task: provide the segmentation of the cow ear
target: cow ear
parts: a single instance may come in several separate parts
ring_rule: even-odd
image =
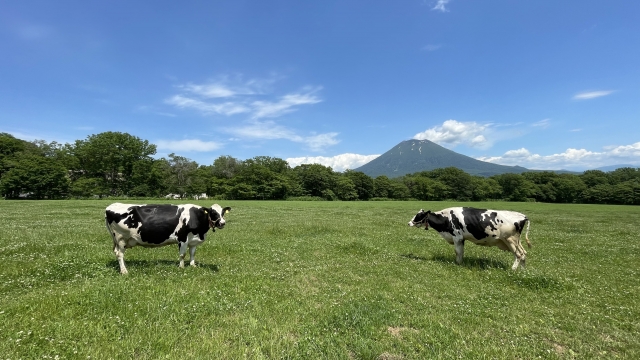
[[[224,217],[227,213],[231,211],[231,207],[226,207],[222,209],[222,213],[221,216]]]

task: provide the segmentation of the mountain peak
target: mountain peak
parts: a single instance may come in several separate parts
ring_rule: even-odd
[[[354,170],[362,172],[372,177],[384,175],[388,177],[396,177],[417,172],[433,170],[439,168],[456,167],[472,175],[488,176],[505,173],[521,173],[528,170],[518,166],[512,167],[485,162],[455,152],[428,140],[409,139],[401,142],[374,160]]]

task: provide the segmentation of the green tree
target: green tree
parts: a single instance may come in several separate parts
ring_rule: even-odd
[[[620,168],[615,170],[608,173],[610,179],[611,179],[610,183],[614,185],[636,179],[640,179],[640,169],[628,167]]]
[[[407,199],[411,197],[411,194],[408,187],[402,182],[395,179],[391,181],[388,191],[388,197],[392,199]]]
[[[381,198],[391,198],[390,194],[391,182],[389,178],[385,175],[381,175],[374,179],[374,196]]]
[[[420,176],[410,176],[406,178],[405,183],[409,189],[411,197],[419,200],[428,201],[446,200],[449,193],[448,187],[440,181],[431,178]]]
[[[358,199],[358,195],[356,187],[351,178],[344,176],[338,176],[336,181],[335,190],[334,192],[336,197],[341,200],[354,200]]]
[[[135,185],[132,179],[135,164],[140,161],[149,161],[156,151],[156,146],[144,140],[126,133],[114,132],[104,132],[99,134],[88,136],[86,140],[76,140],[73,152],[78,161],[76,171],[81,172],[83,177],[94,178],[100,178],[110,195],[126,194]]]
[[[579,198],[583,191],[585,191],[587,187],[579,176],[568,174],[563,174],[555,178],[552,182],[553,186],[556,190],[556,202],[565,203],[571,203],[576,202]]]
[[[427,177],[436,180],[445,185],[449,191],[447,198],[454,199],[461,201],[468,201],[472,199],[473,195],[473,185],[472,176],[460,169],[453,167],[446,167],[433,170],[428,172],[420,173]]]
[[[174,153],[168,154],[169,173],[169,177],[168,181],[169,185],[169,192],[176,193],[182,195],[192,195],[189,192],[193,177],[199,165],[194,161],[185,157],[177,155]]]
[[[372,178],[362,172],[358,171],[350,170],[345,171],[343,176],[348,178],[354,183],[355,189],[357,193],[358,199],[363,200],[368,200],[374,196],[374,182]]]
[[[48,158],[30,153],[23,153],[15,163],[13,167],[3,175],[0,181],[0,192],[7,198],[17,198],[22,194],[29,194],[29,197],[37,199],[56,199],[66,197],[69,186],[69,182],[66,169],[54,159]]]
[[[609,184],[610,182],[609,175],[601,170],[587,170],[580,176],[585,185],[589,188],[594,187],[598,185]]]
[[[472,200],[477,201],[482,201],[492,199],[499,199],[502,195],[502,189],[498,182],[494,179],[477,176],[473,176],[471,182],[472,180]]]
[[[215,177],[222,178],[230,179],[240,172],[243,166],[243,162],[237,159],[230,156],[221,156],[214,160],[212,172]]]
[[[503,198],[512,201],[524,201],[536,194],[536,188],[535,184],[520,174],[506,173],[505,174],[497,175],[490,177],[496,180],[503,190]]]
[[[618,184],[614,186],[611,198],[612,202],[617,204],[632,205],[640,205],[640,181],[637,179],[633,179]]]
[[[300,182],[304,190],[306,195],[321,197],[324,197],[323,194],[329,194],[324,190],[330,190],[334,188],[335,184],[335,174],[331,168],[318,164],[305,164],[295,167],[293,170]]]

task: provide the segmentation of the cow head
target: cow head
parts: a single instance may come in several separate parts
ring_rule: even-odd
[[[420,209],[420,210],[412,219],[408,224],[410,226],[414,226],[418,228],[425,226],[425,230],[428,230],[429,226],[428,221],[428,215],[432,212],[430,211],[426,211],[426,212],[422,209]]]
[[[223,208],[217,204],[213,204],[209,211],[209,217],[210,227],[214,232],[216,228],[221,229],[225,227],[226,222],[224,217],[231,209],[231,207],[227,207]]]

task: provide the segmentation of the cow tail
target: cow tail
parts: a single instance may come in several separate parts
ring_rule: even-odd
[[[113,230],[110,225],[109,222],[109,220],[106,215],[105,218],[105,225],[107,230],[112,238],[112,239],[114,243],[114,247],[116,244],[116,240],[114,235]]]
[[[527,219],[527,227],[525,235],[525,237],[528,247],[531,248],[531,243],[528,237],[530,225],[530,221],[531,220]]]

